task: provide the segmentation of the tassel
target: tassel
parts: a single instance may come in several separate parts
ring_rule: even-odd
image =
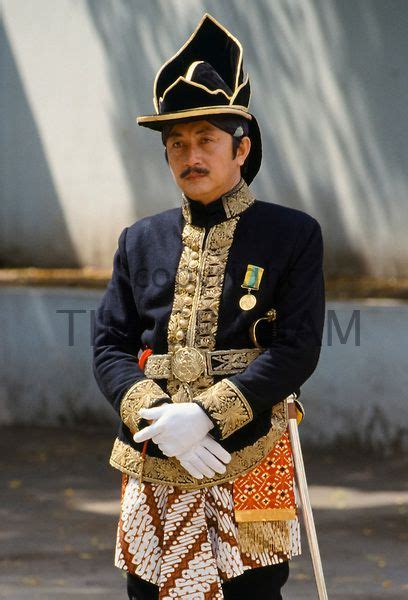
[[[238,541],[239,547],[242,552],[250,554],[256,552],[272,551],[275,553],[281,552],[286,553],[290,553],[290,530],[288,521],[259,521],[255,522],[243,522],[237,523],[238,533]]]

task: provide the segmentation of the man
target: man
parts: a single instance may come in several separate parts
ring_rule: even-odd
[[[207,13],[182,49],[161,68],[153,85],[156,114],[137,118],[139,124],[161,132],[167,162],[182,194],[182,206],[139,221],[122,231],[114,259],[112,278],[95,316],[94,371],[99,387],[122,419],[109,463],[122,472],[121,512],[118,526],[115,565],[127,572],[128,598],[246,599],[250,597],[278,599],[289,574],[288,560],[300,553],[299,526],[296,511],[285,399],[292,393],[299,397],[300,387],[314,371],[319,358],[325,311],[321,228],[316,220],[302,211],[255,199],[248,187],[261,164],[261,136],[255,117],[248,110],[250,93],[248,77],[244,77],[240,42]]]

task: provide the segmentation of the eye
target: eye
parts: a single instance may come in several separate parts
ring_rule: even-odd
[[[181,148],[182,144],[182,142],[180,141],[175,141],[174,143],[173,141],[172,148],[178,149],[176,148]]]

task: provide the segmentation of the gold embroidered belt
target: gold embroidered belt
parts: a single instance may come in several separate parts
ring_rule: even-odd
[[[199,350],[193,347],[186,346],[173,353],[150,355],[146,362],[144,371],[146,376],[153,379],[168,379],[173,375],[183,382],[190,383],[202,375],[216,376],[219,375],[224,376],[242,372],[261,352],[259,348],[221,350],[213,351]]]

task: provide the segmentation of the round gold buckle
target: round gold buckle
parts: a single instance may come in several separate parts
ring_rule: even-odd
[[[172,363],[172,371],[175,377],[181,381],[187,383],[194,381],[205,371],[205,360],[203,354],[195,348],[191,347],[184,347],[176,351],[172,358],[171,365]]]

